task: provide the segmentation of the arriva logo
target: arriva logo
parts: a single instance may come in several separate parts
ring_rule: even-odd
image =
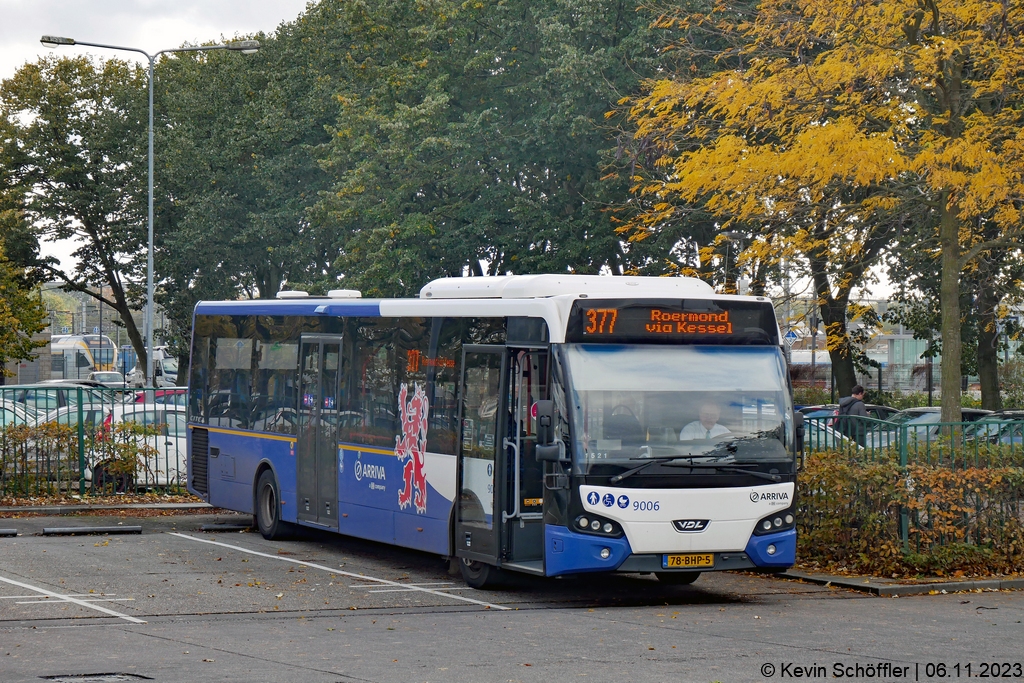
[[[774,501],[778,501],[782,502],[789,501],[789,496],[788,492],[762,492],[752,491],[750,494],[750,500],[753,502]]]
[[[381,465],[365,464],[357,460],[354,466],[354,472],[356,480],[360,481],[364,478],[382,481],[386,481],[386,475],[385,468]]]

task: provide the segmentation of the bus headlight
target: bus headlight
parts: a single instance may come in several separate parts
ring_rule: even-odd
[[[600,552],[600,557],[603,559],[608,559],[611,555],[611,550],[608,548],[602,548]]]
[[[621,537],[623,533],[621,526],[614,521],[598,517],[594,517],[589,515],[581,515],[575,519],[574,523],[577,531],[603,536],[616,537]]]
[[[791,508],[779,511],[765,517],[758,521],[753,531],[754,535],[762,535],[790,530],[795,527],[795,513],[794,509]]]

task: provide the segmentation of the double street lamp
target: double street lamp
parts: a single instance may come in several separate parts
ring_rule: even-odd
[[[150,54],[138,48],[83,42],[71,38],[54,36],[42,36],[40,41],[45,47],[54,48],[63,45],[77,45],[135,52],[144,55],[149,61],[148,74],[148,236],[147,261],[147,301],[145,317],[146,337],[146,386],[154,386],[153,359],[153,333],[154,285],[153,281],[154,237],[154,152],[153,96],[154,88],[154,69],[156,60],[161,54],[218,50],[227,50],[249,54],[255,53],[260,47],[259,42],[254,40],[235,41],[223,44],[166,49]]]

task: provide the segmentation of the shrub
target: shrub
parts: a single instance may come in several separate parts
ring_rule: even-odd
[[[896,451],[874,453],[873,460],[833,451],[808,454],[799,484],[799,555],[802,561],[828,569],[889,576],[1003,573],[1015,573],[1024,567],[1024,525],[1021,518],[1024,501],[1024,454],[997,446],[984,446],[970,458],[934,458],[901,468]],[[908,522],[907,553],[901,531],[901,515],[905,510]]]
[[[10,425],[0,431],[0,493],[18,495],[37,495],[58,493],[78,486],[80,473],[77,431],[68,425],[48,423],[38,426]]]

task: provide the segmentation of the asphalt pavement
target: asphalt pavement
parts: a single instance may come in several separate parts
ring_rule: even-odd
[[[1024,678],[1024,592],[1003,590],[883,598],[840,588],[753,574],[710,572],[688,587],[668,587],[645,575],[588,576],[549,580],[519,576],[498,590],[471,590],[436,556],[323,533],[272,543],[252,531],[225,531],[249,521],[245,516],[207,514],[163,517],[38,517],[0,520],[0,528],[17,528],[18,537],[0,537],[0,683],[47,680],[98,683],[109,681],[379,682],[580,681],[756,681],[793,678],[871,680],[929,680],[988,677]],[[142,534],[43,535],[44,529],[69,526],[142,527]]]

